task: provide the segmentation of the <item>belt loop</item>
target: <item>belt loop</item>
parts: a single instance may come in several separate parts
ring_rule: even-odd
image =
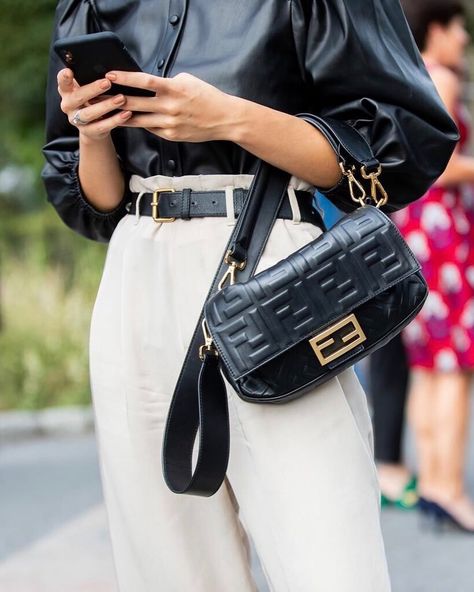
[[[185,219],[190,219],[191,197],[191,189],[189,188],[183,188],[182,193],[182,218]]]
[[[138,195],[135,204],[135,218],[134,225],[138,225],[140,218],[140,203],[142,198],[145,193],[148,193],[145,191],[141,191]]]
[[[301,214],[299,206],[294,187],[288,186],[287,191],[291,209],[292,213],[292,224],[301,224]]]
[[[245,191],[243,188],[239,188],[234,190],[234,206],[239,216],[242,211],[245,199]]]
[[[235,220],[234,197],[234,186],[226,186],[225,189],[226,211],[226,224],[229,226],[235,226]]]

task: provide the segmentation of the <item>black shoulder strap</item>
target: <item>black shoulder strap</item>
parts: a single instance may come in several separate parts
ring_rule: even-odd
[[[219,360],[212,352],[206,352],[201,360],[199,350],[204,341],[202,326],[204,315],[203,308],[190,343],[173,395],[166,425],[162,453],[163,472],[166,483],[172,492],[208,496],[212,495],[218,490],[224,479],[229,457],[229,421],[226,389],[219,367]],[[205,302],[217,291],[220,282],[229,269],[229,261],[244,266],[238,275],[238,281],[246,281],[253,275],[265,246],[287,190],[290,175],[261,160],[245,203],[230,238],[220,265],[215,275]],[[371,162],[373,155],[371,149],[365,142],[361,145],[358,133],[351,144],[352,153],[342,155],[343,144],[349,143],[350,129],[343,143],[335,130],[331,142],[342,159],[365,163]],[[199,442],[197,460],[194,469],[192,459],[195,440],[199,430]],[[303,117],[321,130],[321,123],[304,113]],[[327,137],[330,133],[325,124],[324,133]],[[352,155],[355,151],[357,159]]]
[[[203,362],[199,356],[199,349],[204,341],[201,325],[204,317],[202,310],[188,350],[176,385],[167,419],[163,447],[163,472],[167,485],[173,492],[209,496],[218,490],[225,476],[229,454],[229,423],[226,388],[218,367],[218,357],[207,352]],[[261,161],[243,208],[229,240],[224,255],[230,251],[234,257],[246,262],[245,267],[239,274],[239,280],[244,281],[253,275],[268,238],[287,189],[290,175]],[[217,291],[218,285],[228,268],[223,257],[207,296],[206,301]],[[194,472],[192,465],[192,452],[199,428],[199,452]],[[258,232],[253,232],[254,228],[258,228]]]

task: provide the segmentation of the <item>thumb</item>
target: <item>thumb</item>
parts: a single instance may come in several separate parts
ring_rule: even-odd
[[[72,91],[74,87],[74,78],[72,70],[68,68],[64,68],[58,72],[58,84],[61,90],[67,92]]]

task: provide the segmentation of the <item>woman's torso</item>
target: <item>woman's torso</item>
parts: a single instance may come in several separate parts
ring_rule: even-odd
[[[302,2],[276,0],[220,0],[209,7],[208,1],[173,0],[158,2],[154,0],[127,1],[121,0],[97,0],[96,5],[98,23],[90,25],[93,29],[114,30],[144,71],[169,78],[181,72],[188,72],[226,92],[292,114],[314,108],[314,100],[304,79],[302,32],[304,27]],[[128,171],[144,176],[160,175],[252,173],[257,158],[230,142],[184,143],[165,142],[145,130],[130,129],[115,130],[114,141]]]

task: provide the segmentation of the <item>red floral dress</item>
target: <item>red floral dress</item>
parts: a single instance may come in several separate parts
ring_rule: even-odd
[[[440,371],[474,370],[474,187],[469,184],[446,187],[434,184],[423,197],[393,215],[393,219],[420,262],[430,291],[426,303],[419,314],[401,334],[406,348],[410,366]],[[465,107],[459,103],[456,118],[460,133],[459,150],[464,151],[469,141],[470,129],[469,116]]]

